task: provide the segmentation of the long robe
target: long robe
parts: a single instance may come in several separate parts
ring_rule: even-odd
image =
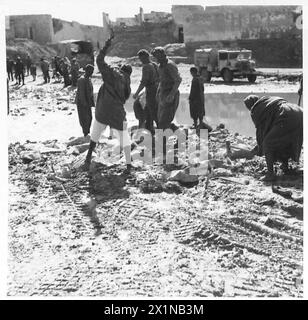
[[[78,77],[79,73],[80,66],[79,66],[78,62],[76,62],[71,64],[71,81],[73,86],[76,86],[77,84]]]
[[[158,104],[158,127],[161,129],[168,129],[173,120],[179,103],[179,90],[175,93],[174,98],[171,102],[166,102],[166,98],[170,93],[176,81],[181,81],[181,78],[178,72],[178,68],[174,62],[168,59],[167,58],[166,62],[159,64],[159,86],[157,94]]]
[[[292,104],[279,97],[260,97],[253,105],[250,111],[251,112],[251,116],[256,128],[256,137],[258,145],[258,155],[271,155],[274,161],[285,161],[291,158],[293,160],[297,162],[299,161],[303,140],[303,113],[302,108],[294,104]]]
[[[155,63],[151,62],[150,63],[144,64],[142,70],[142,75],[141,84],[145,85],[146,97],[145,114],[147,122],[148,122],[149,130],[152,125],[153,125],[153,121],[158,122],[157,118],[158,108],[156,97],[158,85],[158,67]]]
[[[190,111],[191,118],[195,120],[199,118],[200,118],[204,117],[205,113],[204,104],[204,86],[199,77],[194,77],[192,80],[190,93],[189,97]]]
[[[77,84],[77,91],[75,101],[76,105],[77,103],[77,108],[78,112],[79,122],[82,128],[83,132],[85,136],[89,134],[92,120],[92,114],[91,107],[94,106],[93,87],[90,78],[84,77],[82,77],[78,79]]]
[[[119,70],[108,65],[104,60],[104,54],[100,53],[97,57],[96,62],[103,79],[104,83],[100,88],[98,94],[95,112],[95,117],[97,121],[110,127],[118,130],[123,131],[126,120],[126,112],[124,108],[124,105],[129,96],[131,92],[130,85],[130,80],[129,76]]]

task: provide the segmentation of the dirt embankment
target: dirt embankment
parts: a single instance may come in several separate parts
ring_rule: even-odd
[[[52,57],[56,56],[56,51],[52,48],[47,45],[41,45],[33,41],[26,39],[16,39],[7,41],[6,48],[6,55],[11,59],[16,60],[17,56],[20,56],[24,60],[28,53],[34,63],[39,63],[41,58],[43,57],[50,61]]]

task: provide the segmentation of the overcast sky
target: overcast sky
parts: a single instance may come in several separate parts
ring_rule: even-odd
[[[58,18],[70,21],[74,20],[82,23],[102,26],[102,12],[108,12],[112,21],[117,17],[131,17],[139,12],[139,7],[143,7],[145,13],[152,11],[160,11],[171,12],[171,5],[176,4],[188,5],[190,4],[206,6],[223,4],[236,5],[243,5],[248,4],[253,5],[271,5],[290,4],[294,3],[299,4],[303,2],[299,0],[296,1],[272,0],[255,1],[251,0],[236,0],[232,1],[222,0],[209,0],[207,1],[195,0],[112,0],[28,0],[0,0],[0,5],[4,5],[4,10],[6,15],[21,14],[36,14],[40,13],[51,14],[54,18]]]

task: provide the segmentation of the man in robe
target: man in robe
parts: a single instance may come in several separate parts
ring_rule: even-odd
[[[157,105],[156,96],[158,85],[159,76],[158,73],[158,67],[156,63],[150,61],[150,55],[148,51],[143,49],[138,52],[138,56],[143,65],[142,70],[142,78],[139,86],[136,92],[133,96],[134,99],[137,99],[139,97],[139,93],[145,88],[146,101],[145,108],[145,121],[146,119],[145,128],[153,133],[154,128],[153,127],[153,122],[154,120],[157,126]]]
[[[152,55],[156,58],[159,65],[158,71],[159,73],[159,84],[156,97],[158,102],[158,129],[165,129],[169,128],[175,131],[177,128],[172,122],[174,118],[179,102],[179,98],[180,94],[178,89],[180,84],[182,80],[179,74],[178,69],[175,63],[167,58],[165,51],[162,47],[157,47],[152,50]]]
[[[47,60],[43,58],[41,58],[41,69],[43,74],[44,82],[45,83],[46,83],[50,82],[49,69],[49,64]]]
[[[77,86],[77,82],[79,74],[79,69],[80,67],[76,59],[77,58],[73,58],[72,60],[71,69],[71,78],[72,86],[76,87]]]
[[[98,94],[95,112],[95,117],[91,131],[91,139],[89,149],[87,154],[84,168],[88,169],[90,165],[92,153],[102,134],[108,126],[112,129],[112,131],[120,141],[120,148],[124,151],[127,167],[125,172],[129,172],[131,168],[131,158],[130,154],[131,148],[131,144],[129,134],[127,129],[126,114],[124,107],[125,103],[129,97],[131,92],[130,83],[130,77],[132,70],[131,66],[127,65],[123,65],[120,69],[114,68],[109,65],[105,62],[105,56],[109,47],[110,47],[113,36],[112,36],[107,40],[103,49],[101,49],[97,57],[96,62],[103,79],[103,84],[100,88]]]
[[[250,113],[253,121],[256,128],[257,152],[259,156],[265,155],[268,172],[262,180],[270,181],[275,178],[273,167],[275,161],[282,161],[282,168],[284,172],[288,172],[288,160],[291,159],[298,162],[300,157],[303,140],[303,113],[302,108],[294,104],[289,103],[283,98],[271,96],[265,96],[259,97],[255,95],[250,95],[245,98],[244,102]]]
[[[77,91],[75,101],[77,108],[78,112],[79,122],[82,128],[84,136],[86,136],[90,133],[90,129],[92,120],[92,114],[91,107],[95,107],[93,92],[93,87],[90,76],[92,76],[94,69],[93,65],[88,64],[85,68],[85,75],[77,80]]]
[[[204,86],[198,74],[198,71],[196,67],[192,67],[190,70],[192,77],[191,87],[190,92],[189,99],[190,111],[190,115],[193,120],[194,124],[194,128],[197,128],[197,123],[199,119],[199,126],[201,126],[203,122],[203,118],[205,114],[204,101]]]

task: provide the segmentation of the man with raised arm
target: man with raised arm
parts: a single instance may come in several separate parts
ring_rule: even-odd
[[[111,36],[106,42],[104,48],[100,50],[96,60],[97,65],[104,82],[100,88],[98,94],[95,112],[95,117],[91,131],[91,137],[90,146],[86,157],[85,168],[88,169],[90,165],[92,153],[102,133],[108,126],[112,129],[114,134],[120,139],[120,148],[124,151],[127,167],[126,171],[129,172],[131,168],[131,156],[130,158],[131,144],[129,134],[127,129],[126,114],[124,107],[125,102],[129,97],[131,92],[130,83],[130,77],[132,70],[131,65],[123,65],[118,69],[112,67],[105,62],[105,58],[108,48],[110,47],[113,36]]]

